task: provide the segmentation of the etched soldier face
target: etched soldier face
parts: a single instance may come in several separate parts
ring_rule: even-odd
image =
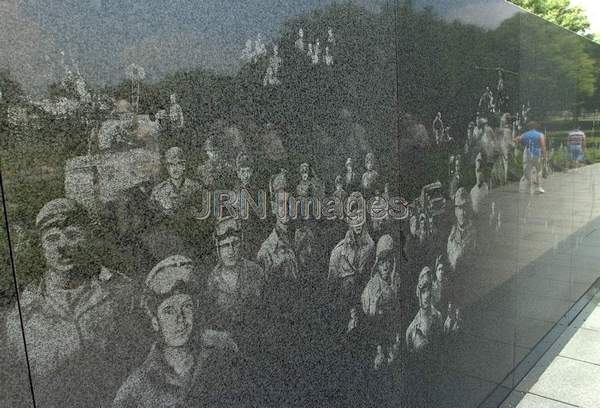
[[[239,180],[240,180],[243,185],[248,185],[252,176],[253,173],[252,168],[248,167],[240,167],[237,172]]]
[[[462,206],[455,206],[455,214],[457,222],[458,225],[461,226],[465,225],[466,221],[466,210],[464,205],[460,205]]]
[[[188,341],[192,332],[193,326],[193,313],[194,311],[193,302],[190,295],[186,294],[176,294],[163,301],[158,307],[157,312],[157,316],[154,320],[153,324],[155,328],[160,331],[165,345],[171,347],[180,347],[185,345]]]
[[[382,278],[382,279],[387,280],[389,277],[391,273],[392,267],[392,262],[391,257],[385,257],[387,258],[381,259],[378,263],[378,269],[379,273]]]
[[[476,181],[477,185],[480,185],[483,181],[483,175],[481,170],[480,169],[476,169]]]
[[[417,232],[417,220],[416,216],[413,215],[410,219],[410,231],[411,235],[416,236]]]
[[[219,251],[221,259],[224,265],[229,266],[235,266],[239,260],[240,254],[240,249],[241,241],[239,237],[234,236],[230,236],[223,240],[219,241]]]
[[[290,219],[288,208],[288,204],[287,200],[288,196],[284,191],[281,191],[276,194],[276,200],[272,203],[276,206],[272,209],[274,214],[277,218],[277,220],[280,224],[287,225]]]
[[[445,276],[444,266],[442,262],[441,262],[439,263],[438,264],[435,272],[436,274],[436,279],[441,282],[441,281],[445,280]]]
[[[207,155],[209,160],[214,161],[214,160],[218,160],[219,156],[219,154],[217,150],[211,147],[210,147],[206,149],[206,153]]]
[[[46,230],[42,233],[41,240],[47,267],[55,271],[67,271],[81,263],[82,247],[86,244],[87,238],[84,229],[76,225],[70,225],[63,227],[53,227]]]
[[[167,165],[167,170],[171,179],[178,180],[182,178],[185,171],[185,161],[177,160],[176,161],[168,162]]]
[[[423,309],[427,309],[430,307],[431,303],[431,287],[430,285],[426,285],[420,289],[420,298],[419,296],[420,303],[420,307]]]
[[[373,170],[374,166],[374,164],[372,160],[367,160],[365,164],[366,169],[369,171]]]
[[[351,227],[352,230],[355,235],[356,236],[360,236],[362,232],[363,228],[363,227],[362,223],[361,225],[356,225]]]

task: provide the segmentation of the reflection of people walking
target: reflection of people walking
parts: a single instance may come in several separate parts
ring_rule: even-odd
[[[573,168],[578,169],[581,164],[585,159],[586,137],[585,133],[577,126],[576,128],[568,133],[567,140],[569,151],[570,167]]]
[[[536,121],[527,122],[527,131],[516,138],[525,148],[523,154],[523,162],[524,176],[520,183],[526,182],[530,189],[530,192],[544,193],[545,191],[541,185],[541,178],[543,160],[547,160],[547,153],[544,134],[538,130],[540,126]]]

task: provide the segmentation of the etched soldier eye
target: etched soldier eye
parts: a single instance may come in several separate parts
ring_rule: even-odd
[[[167,306],[163,308],[162,311],[163,314],[173,315],[174,313],[174,308],[171,306]]]
[[[78,240],[83,238],[83,234],[80,230],[76,229],[67,229],[65,232],[65,237],[70,240]]]
[[[57,242],[60,238],[60,234],[58,233],[49,233],[44,236],[44,239],[49,242]]]

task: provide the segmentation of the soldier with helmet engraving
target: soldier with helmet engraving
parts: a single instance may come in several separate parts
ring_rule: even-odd
[[[218,256],[218,262],[208,277],[206,292],[209,307],[212,311],[208,324],[212,328],[229,332],[239,344],[243,342],[252,344],[258,335],[256,331],[259,327],[263,291],[264,287],[264,276],[261,268],[254,262],[243,257],[241,248],[244,242],[244,238],[239,220],[230,216],[219,219],[216,223],[214,238]]]
[[[130,279],[120,273],[103,267],[94,251],[88,214],[77,202],[64,198],[50,200],[38,213],[36,221],[47,269],[38,287],[27,287],[21,296],[21,311],[15,307],[8,315],[6,321],[6,342],[12,359],[23,361],[23,338],[21,332],[21,322],[26,338],[32,379],[36,387],[36,400],[40,407],[66,407],[102,406],[110,400],[129,369],[136,365],[136,356],[144,352],[143,331],[138,325],[136,294],[137,290]]]
[[[181,148],[177,147],[172,147],[165,152],[164,157],[165,165],[169,178],[155,186],[150,197],[152,203],[155,208],[166,217],[173,217],[185,211],[189,217],[198,219],[201,218],[200,211],[195,204],[198,200],[201,192],[201,185],[196,181],[185,177],[186,165],[187,161]]]
[[[456,192],[454,199],[454,205],[456,221],[451,230],[447,244],[447,257],[452,270],[456,271],[460,263],[473,254],[476,246],[476,234],[473,222],[472,209],[470,196],[465,188],[461,187]]]
[[[366,214],[356,214],[347,215],[346,220],[349,227],[343,239],[333,249],[330,257],[328,279],[331,288],[341,307],[345,310],[358,301],[362,289],[369,278],[368,266],[374,255],[375,245],[365,225]],[[364,199],[360,193],[354,192],[348,198],[349,213],[360,212],[360,206],[364,204]],[[351,208],[354,204],[358,206],[355,210]]]
[[[365,157],[365,172],[363,173],[361,185],[363,194],[367,198],[374,196],[377,192],[381,192],[381,188],[380,184],[379,175],[376,169],[376,165],[377,165],[375,156],[372,152],[368,152]]]
[[[407,329],[406,334],[406,344],[407,348],[410,353],[426,354],[431,352],[438,346],[443,334],[444,325],[441,314],[433,304],[433,296],[432,291],[433,279],[431,269],[426,265],[419,275],[416,291],[419,305],[419,311]]]
[[[263,243],[257,254],[257,262],[263,267],[267,286],[266,299],[279,313],[287,314],[292,312],[293,299],[289,298],[290,294],[295,292],[298,281],[299,269],[295,249],[295,238],[292,230],[291,219],[288,209],[288,186],[287,175],[285,171],[281,171],[280,173],[272,177],[270,182],[271,208],[276,219],[275,226],[271,233]]]
[[[226,147],[224,141],[223,130],[219,129],[219,125],[215,125],[215,128],[206,140],[204,144],[204,148],[208,160],[204,163],[198,166],[196,173],[197,178],[201,181],[204,187],[210,190],[225,190],[232,187],[235,182],[235,170],[230,162],[226,159]]]
[[[238,212],[237,217],[240,221],[243,234],[245,238],[242,253],[247,258],[254,258],[260,246],[260,240],[265,238],[269,234],[265,219],[268,211],[263,207],[263,214],[258,210],[261,209],[260,204],[264,202],[265,193],[255,184],[254,163],[252,156],[245,151],[241,151],[236,158],[236,165],[237,179],[233,191],[237,195],[236,199],[237,201],[236,208]]]
[[[344,188],[347,193],[351,193],[356,191],[360,191],[360,185],[361,181],[360,178],[360,174],[355,170],[354,161],[351,157],[348,157],[345,163],[346,172],[344,176]]]
[[[150,271],[145,280],[143,302],[152,327],[156,335],[156,339],[145,361],[131,373],[118,391],[113,403],[113,408],[136,408],[206,406],[216,407],[242,405],[239,374],[235,368],[237,345],[226,333],[206,329],[199,307],[200,291],[197,282],[197,275],[192,260],[182,255],[173,255],[162,260]]]
[[[196,181],[185,176],[187,162],[182,149],[178,147],[173,147],[165,151],[164,158],[165,165],[169,178],[154,187],[150,196],[149,206],[153,211],[154,221],[144,236],[145,243],[154,257],[155,261],[175,252],[183,253],[189,256],[195,256],[198,249],[194,247],[193,243],[209,237],[209,221],[205,221],[208,216],[208,209],[202,207],[202,186]]]

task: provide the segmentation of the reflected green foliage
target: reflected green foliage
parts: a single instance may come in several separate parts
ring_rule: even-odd
[[[590,25],[589,19],[584,10],[581,6],[572,5],[570,0],[508,0],[511,2],[555,24],[579,34],[583,34],[589,29]]]
[[[18,102],[23,95],[23,91],[20,85],[11,75],[9,71],[4,69],[0,69],[0,89],[2,92],[2,97],[0,103],[6,104],[7,103],[14,103]]]
[[[588,99],[596,93],[597,81],[597,68],[599,60],[596,55],[592,54],[587,41],[576,36],[565,35],[559,28],[549,24],[540,24],[535,21],[535,17],[523,14],[518,20],[511,19],[502,24],[498,31],[513,32],[520,27],[520,59],[521,67],[520,88],[523,99],[527,98],[537,108],[538,112],[547,112],[566,111],[577,112],[584,108]]]

